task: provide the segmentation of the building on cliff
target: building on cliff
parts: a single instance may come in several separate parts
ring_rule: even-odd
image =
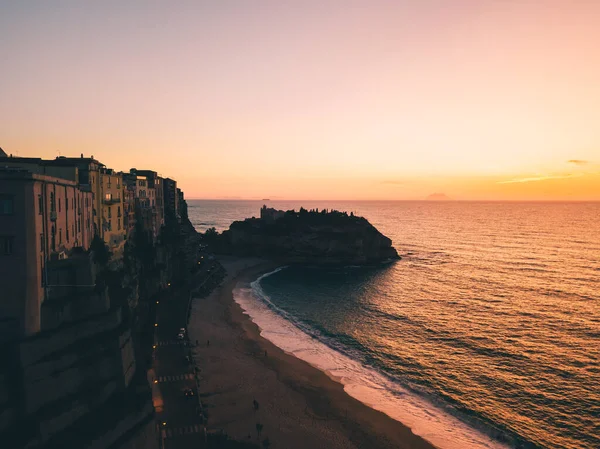
[[[143,227],[149,231],[155,242],[164,223],[164,192],[162,180],[155,171],[147,170],[139,170],[132,168],[129,174],[123,178],[128,186],[135,190],[135,204],[138,211],[138,216],[142,221]]]
[[[17,157],[4,157],[0,154],[0,167],[18,167],[27,169],[33,173],[52,176],[75,182],[78,189],[92,194],[92,223],[94,235],[100,236],[109,246],[117,258],[122,254],[126,232],[123,226],[121,217],[121,228],[120,230],[118,216],[123,210],[123,197],[121,191],[123,183],[121,175],[108,168],[93,157],[85,157],[82,153],[79,157],[66,157],[62,156],[49,160],[39,158]]]
[[[122,184],[123,198],[123,211],[124,209],[123,217],[126,234],[126,238],[128,239],[133,231],[135,226],[136,185],[136,182],[128,182],[127,179],[130,175],[122,173],[123,185]]]
[[[12,158],[0,153],[0,346],[0,447],[37,449],[69,447],[119,449],[136,445],[150,449],[157,447],[153,408],[144,369],[135,371],[139,363],[132,335],[133,309],[128,297],[138,295],[135,285],[126,285],[120,276],[117,289],[130,292],[111,296],[96,275],[95,254],[89,250],[95,235],[102,238],[109,246],[114,257],[120,257],[119,250],[124,246],[128,228],[133,230],[134,220],[135,189],[124,189],[123,174],[115,173],[93,158],[58,158],[54,160],[35,158]],[[157,233],[161,222],[153,218],[148,228]],[[160,182],[159,208],[162,203],[164,189]]]
[[[124,213],[123,179],[122,174],[115,172],[111,169],[102,168],[100,172],[101,174],[102,207],[101,220],[102,233],[104,242],[110,247],[114,257],[121,258],[122,253],[127,235],[123,217]]]
[[[285,216],[285,211],[279,210],[273,208],[269,208],[265,205],[263,205],[260,211],[260,218],[265,221],[271,223]]]
[[[79,188],[83,191],[91,192],[93,200],[92,207],[94,234],[104,238],[104,232],[102,224],[102,200],[103,196],[102,187],[102,171],[106,167],[92,156],[88,158],[81,154],[80,158],[74,157],[67,157],[61,156],[49,161],[44,162],[44,166],[57,167],[62,167],[65,169],[70,169],[73,175],[70,179],[76,182]]]
[[[177,184],[175,180],[168,178],[163,179],[164,201],[164,210],[165,222],[170,219],[176,219],[179,214],[179,198]]]
[[[92,221],[92,196],[90,192],[80,190],[75,181],[34,173],[22,168],[2,168],[0,172],[0,277],[3,293],[0,302],[0,341],[32,335],[42,330],[41,307],[47,296],[47,283],[45,278],[50,262],[68,257],[77,248],[85,250],[89,248],[93,236]]]

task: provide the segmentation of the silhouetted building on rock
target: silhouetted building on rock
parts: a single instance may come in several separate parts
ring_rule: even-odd
[[[264,204],[260,211],[260,218],[265,221],[267,222],[271,222],[271,223],[281,218],[285,215],[285,211],[278,210],[273,208],[269,208],[265,205]]]

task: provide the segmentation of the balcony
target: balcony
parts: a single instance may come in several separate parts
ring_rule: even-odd
[[[120,197],[114,197],[110,196],[112,197],[106,197],[103,199],[103,203],[106,204],[110,205],[120,203],[121,201]]]

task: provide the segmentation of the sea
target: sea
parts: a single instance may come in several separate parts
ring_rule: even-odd
[[[258,215],[263,203],[278,209],[336,209],[362,215],[392,240],[402,260],[368,267],[349,266],[324,269],[312,266],[282,267],[235,291],[234,298],[261,329],[262,335],[289,353],[306,361],[342,383],[348,394],[399,421],[441,449],[499,448],[600,449],[600,203],[518,202],[425,202],[224,201],[190,200],[189,217],[198,231],[213,227],[222,232],[234,221]]]

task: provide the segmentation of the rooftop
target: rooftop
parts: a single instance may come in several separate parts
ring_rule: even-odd
[[[18,167],[0,167],[0,179],[5,180],[37,180],[46,182],[59,183],[66,185],[76,186],[76,183],[73,181],[58,177],[41,174],[33,173],[26,168]]]

